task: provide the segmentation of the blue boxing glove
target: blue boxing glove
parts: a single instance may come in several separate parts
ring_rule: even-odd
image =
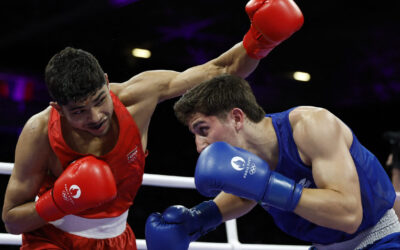
[[[178,205],[167,208],[162,215],[159,213],[154,213],[149,216],[146,222],[145,230],[146,238],[146,242],[148,250],[157,250],[161,249],[166,250],[187,250],[191,241],[195,241],[201,236],[216,228],[220,224],[222,223],[222,216],[216,204],[212,201],[205,201],[190,209]]]
[[[165,222],[162,215],[159,213],[152,213],[147,219],[145,227],[145,234],[147,249],[150,250],[187,250],[190,243],[190,239],[186,232],[185,227],[181,224],[172,224]]]
[[[221,191],[252,200],[265,203],[276,208],[287,211],[293,211],[296,207],[300,199],[304,187],[300,184],[296,184],[295,181],[269,169],[268,164],[256,155],[240,148],[234,147],[224,142],[217,142],[210,145],[202,151],[197,162],[195,173],[195,184],[198,191],[205,196],[215,196]]]

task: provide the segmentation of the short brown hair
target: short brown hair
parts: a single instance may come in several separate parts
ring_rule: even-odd
[[[215,77],[210,80],[204,82],[188,91],[175,103],[174,108],[175,114],[179,121],[187,125],[188,120],[196,113],[200,113],[207,116],[214,115],[222,118],[232,109],[236,107],[241,109],[252,122],[260,122],[266,114],[262,107],[258,104],[250,86],[247,81],[237,76],[224,74],[220,76]]]

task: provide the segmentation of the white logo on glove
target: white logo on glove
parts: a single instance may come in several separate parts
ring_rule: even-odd
[[[256,173],[256,169],[257,169],[256,165],[253,163],[249,170],[249,174],[252,175]]]
[[[234,169],[238,171],[242,171],[244,169],[245,161],[244,159],[238,156],[236,156],[231,159],[231,164]]]
[[[69,189],[69,191],[72,197],[76,199],[78,199],[81,195],[81,191],[79,187],[80,186],[75,185],[71,185]]]

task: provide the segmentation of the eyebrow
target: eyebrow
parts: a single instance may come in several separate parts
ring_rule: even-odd
[[[93,102],[97,102],[105,95],[105,91],[103,91],[105,90],[101,91],[98,95],[93,101]],[[67,109],[70,111],[74,111],[80,109],[85,108],[85,105],[80,105],[82,106],[77,106]]]
[[[100,93],[95,99],[93,102],[97,102],[102,98],[104,97],[105,93],[105,91],[104,91],[100,92]]]
[[[203,121],[198,121],[192,124],[192,129],[193,131],[196,130],[197,127],[202,124],[206,122]]]

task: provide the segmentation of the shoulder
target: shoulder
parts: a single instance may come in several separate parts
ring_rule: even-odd
[[[314,121],[317,119],[322,119],[324,120],[329,119],[333,119],[334,115],[328,110],[324,108],[312,106],[300,106],[295,108],[290,112],[289,117],[290,123],[291,121],[292,126],[295,126],[299,124],[316,122]]]
[[[289,119],[293,129],[293,132],[301,132],[299,131],[311,133],[314,131],[316,132],[329,131],[340,128],[341,123],[340,119],[328,110],[324,108],[311,106],[299,106],[291,111],[289,115]]]
[[[315,152],[327,150],[329,151],[336,143],[350,147],[352,140],[352,134],[350,129],[336,116],[328,110],[324,108],[307,106],[301,106],[291,111],[289,118],[293,131],[293,136],[299,149],[305,152]]]
[[[50,113],[51,108],[49,107],[41,112],[36,114],[29,119],[26,123],[21,133],[17,143],[15,154],[15,161],[14,168],[20,171],[35,171],[39,169],[43,169],[46,165],[44,163],[48,161],[52,153],[48,137],[48,124]]]
[[[25,127],[29,126],[28,127],[38,133],[47,133],[48,127],[48,122],[50,118],[51,109],[53,109],[50,106],[48,107],[42,111],[34,115],[26,122]]]
[[[35,144],[41,142],[48,142],[48,123],[50,115],[51,107],[49,106],[44,110],[34,115],[30,118],[28,120],[24,126],[24,127],[20,136],[20,140],[23,140],[24,144],[27,143],[31,144],[29,143]]]

